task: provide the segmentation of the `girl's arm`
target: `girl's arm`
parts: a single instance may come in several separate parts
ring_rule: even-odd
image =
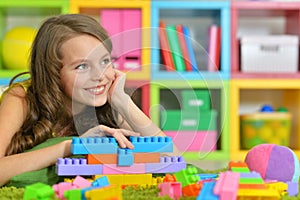
[[[58,144],[30,152],[22,153],[17,154],[0,158],[0,186],[4,185],[7,182],[14,176],[27,172],[42,169],[52,165],[56,163],[57,158],[70,156],[71,154],[70,150],[71,140],[66,140]]]
[[[25,98],[25,90],[21,87],[16,87],[7,92],[0,105],[0,172],[0,187],[4,184],[11,178],[14,176],[22,173],[40,169],[50,166],[56,162],[57,158],[66,156],[70,155],[70,141],[65,141],[56,145],[42,149],[30,152],[17,154],[9,156],[5,156],[6,149],[10,144],[11,140],[15,133],[19,130],[23,123],[27,114],[27,106]]]

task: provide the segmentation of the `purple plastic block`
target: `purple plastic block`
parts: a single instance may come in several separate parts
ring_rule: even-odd
[[[115,138],[111,137],[90,137],[82,138],[74,137],[73,139],[72,137],[71,149],[71,153],[75,155],[82,154],[84,155],[89,154],[115,154],[117,153],[118,145]]]
[[[288,186],[287,193],[288,191],[289,196],[296,196],[298,194],[299,190],[298,182],[285,182],[289,185]]]
[[[177,172],[181,170],[186,168],[186,163],[183,158],[184,157],[178,156],[162,156],[159,163],[146,163],[146,173],[168,173]]]
[[[260,174],[260,173],[253,171],[249,173],[238,173],[240,174],[240,178],[262,178]]]
[[[67,176],[86,175],[93,175],[102,174],[102,170],[103,166],[100,164],[93,164],[89,165],[87,164],[87,160],[83,158],[58,158],[56,165],[56,173],[61,176]]]

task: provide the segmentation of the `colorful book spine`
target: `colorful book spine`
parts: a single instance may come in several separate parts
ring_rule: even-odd
[[[169,43],[168,44],[168,40],[166,30],[166,26],[164,22],[162,21],[160,21],[159,30],[159,37],[161,53],[163,61],[163,63],[166,67],[166,70],[169,71],[174,71],[176,70],[175,67],[172,56]]]
[[[217,25],[212,25],[209,27],[208,34],[208,58],[207,67],[208,71],[218,71],[220,67],[220,52],[221,32],[221,28]]]
[[[192,70],[194,71],[198,71],[198,69],[195,53],[193,48],[192,41],[189,29],[187,28],[189,27],[183,26],[183,32],[185,36],[185,40],[188,51],[189,52],[190,60],[192,66]]]
[[[172,55],[176,70],[179,71],[185,71],[186,66],[185,68],[184,60],[182,54],[182,53],[179,42],[175,25],[169,25],[171,26],[166,26],[166,30],[169,43],[172,54]]]
[[[179,25],[176,25],[176,28],[178,36],[179,42],[181,49],[185,65],[186,69],[186,71],[192,71],[192,65],[190,59],[189,53],[187,47],[185,39],[185,36],[183,32],[183,26],[181,24],[177,24]]]

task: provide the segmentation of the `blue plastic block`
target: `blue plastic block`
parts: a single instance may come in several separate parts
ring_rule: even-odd
[[[219,176],[216,174],[198,174],[200,178],[200,180],[215,179]]]
[[[118,149],[118,156],[117,165],[120,166],[129,166],[133,165],[134,161],[134,157],[133,152],[131,149]]]
[[[96,186],[101,187],[109,186],[110,184],[108,180],[107,176],[103,176],[98,178],[92,182],[92,186]]]
[[[170,137],[157,136],[147,137],[136,137],[130,136],[130,138],[129,139],[134,146],[133,152],[139,152],[137,153],[148,152],[156,152],[162,153],[169,152],[173,152],[173,145],[172,138]]]
[[[215,185],[215,182],[205,182],[203,185],[201,190],[199,194],[196,199],[197,200],[219,200],[219,196],[214,194],[213,190]]]
[[[90,137],[82,138],[74,137],[73,139],[72,137],[71,149],[71,153],[75,155],[82,154],[115,154],[117,153],[118,145],[115,138],[111,137]]]
[[[67,176],[86,175],[93,175],[102,174],[103,166],[104,165],[98,164],[93,164],[89,165],[87,164],[87,160],[82,158],[58,158],[56,165],[56,173],[61,176]]]

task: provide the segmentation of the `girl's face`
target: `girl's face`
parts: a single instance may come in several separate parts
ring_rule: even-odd
[[[115,71],[114,71],[111,59],[110,54],[102,43],[95,37],[88,35],[80,35],[69,40],[64,43],[61,48],[63,68],[61,70],[61,80],[66,94],[72,102],[75,112],[79,112],[86,106],[101,106],[105,104],[108,98],[108,92],[115,77]]]

